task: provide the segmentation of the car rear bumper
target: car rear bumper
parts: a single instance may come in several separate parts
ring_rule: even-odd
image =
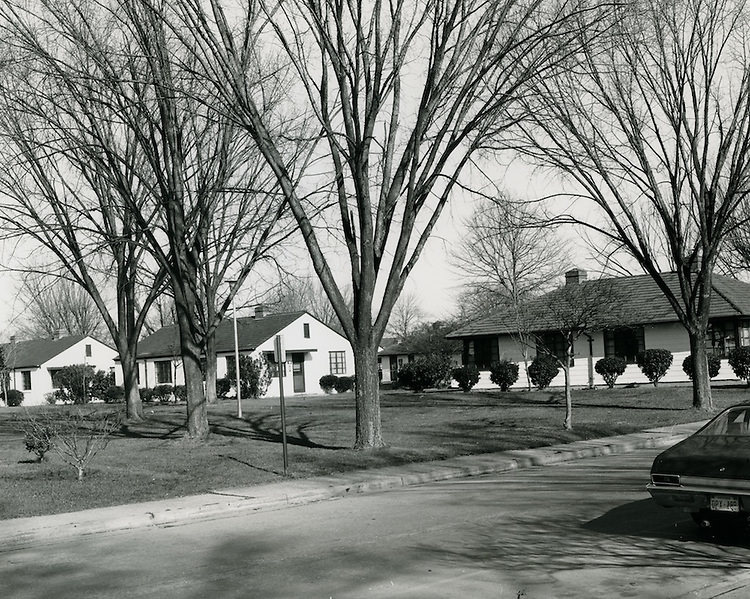
[[[722,481],[716,485],[661,485],[652,483],[648,484],[646,488],[657,504],[666,507],[680,507],[692,512],[710,509],[711,497],[738,497],[740,510],[744,513],[750,512],[750,489],[731,485],[731,481]]]

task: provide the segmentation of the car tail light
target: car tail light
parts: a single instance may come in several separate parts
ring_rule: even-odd
[[[676,486],[680,486],[680,476],[673,474],[651,474],[651,480],[653,484],[669,485]]]

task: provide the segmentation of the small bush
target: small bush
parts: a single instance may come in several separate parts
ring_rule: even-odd
[[[602,358],[596,362],[594,368],[597,373],[601,375],[610,390],[613,388],[618,377],[622,375],[625,371],[627,364],[625,359],[616,356]]]
[[[216,380],[216,391],[217,397],[226,398],[228,394],[232,388],[232,383],[229,378],[221,378]]]
[[[152,401],[157,401],[162,403],[166,403],[173,399],[173,389],[172,385],[164,384],[155,386],[152,390]]]
[[[399,370],[397,378],[400,385],[415,391],[422,391],[428,388],[438,388],[447,386],[451,373],[451,363],[449,357],[441,354],[429,354],[425,356],[421,356],[405,365]]]
[[[88,403],[94,396],[92,393],[92,383],[96,382],[100,387],[104,381],[108,381],[106,373],[101,373],[98,378],[93,366],[85,364],[73,364],[62,368],[54,373],[54,382],[59,388],[55,391],[59,391],[64,397],[63,401],[78,404]]]
[[[105,390],[103,394],[103,398],[106,403],[119,403],[124,402],[125,398],[125,394],[124,387],[120,386],[112,385]]]
[[[240,355],[240,376],[241,394],[243,398],[256,398],[261,397],[266,394],[271,380],[269,365],[265,357],[261,355],[256,357],[249,355]],[[230,360],[227,370],[227,377],[234,388],[236,383],[236,368],[234,362]]]
[[[342,377],[337,377],[334,387],[337,393],[342,393],[350,391],[354,388],[355,378],[352,376],[344,376]]]
[[[470,391],[478,382],[480,377],[479,370],[475,364],[469,364],[452,370],[452,378],[455,379],[460,389],[466,392]]]
[[[750,347],[740,347],[731,351],[728,357],[728,361],[736,376],[741,379],[747,381],[747,384],[750,385]]]
[[[505,360],[490,364],[490,379],[492,382],[500,387],[501,391],[505,392],[518,380],[519,368],[518,364]]]
[[[528,368],[529,377],[532,383],[540,390],[547,388],[559,372],[559,365],[556,359],[546,354],[540,354],[532,361]]]
[[[335,388],[338,381],[338,376],[331,374],[327,374],[322,376],[319,380],[319,384],[322,390],[326,393],[330,393]]]
[[[12,407],[17,407],[21,405],[24,398],[24,393],[18,390],[12,389],[6,392],[6,398],[7,406]]]
[[[46,453],[52,449],[53,441],[53,430],[48,426],[37,424],[33,426],[26,426],[24,431],[24,441],[27,451],[35,454],[37,458],[37,462],[41,463],[45,458]]]
[[[187,393],[185,385],[175,385],[173,389],[173,393],[176,401],[187,401]]]
[[[721,365],[721,358],[718,356],[712,354],[707,356],[709,379],[718,376]],[[682,368],[686,375],[692,380],[693,378],[693,371],[692,354],[689,354],[683,361]]]
[[[660,379],[665,375],[673,360],[673,355],[669,350],[663,349],[649,349],[640,353],[637,357],[637,363],[643,373],[656,388]]]
[[[153,390],[149,388],[139,388],[139,392],[142,402],[153,402],[154,400]]]

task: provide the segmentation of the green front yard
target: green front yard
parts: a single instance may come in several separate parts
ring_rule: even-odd
[[[470,454],[534,447],[575,440],[623,434],[646,428],[706,419],[708,415],[692,410],[690,387],[641,387],[628,389],[574,391],[573,431],[563,431],[564,409],[562,391],[526,392],[440,392],[434,393],[386,392],[382,398],[383,434],[390,447],[372,452],[353,451],[354,411],[352,393],[287,400],[287,430],[290,476],[298,478]],[[184,406],[146,405],[147,423],[122,430],[95,459],[83,482],[77,482],[75,472],[50,453],[48,462],[37,464],[26,450],[15,420],[23,416],[23,408],[0,408],[0,519],[73,511],[89,508],[167,498],[281,480],[283,467],[278,400],[248,400],[243,403],[244,420],[234,417],[236,405],[229,401],[210,407],[211,439],[199,446],[183,438]],[[713,397],[718,408],[750,400],[750,391],[744,387],[716,387]]]

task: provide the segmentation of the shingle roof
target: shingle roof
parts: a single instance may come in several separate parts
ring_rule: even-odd
[[[39,367],[57,355],[83,340],[87,336],[81,335],[75,335],[53,339],[41,339],[2,344],[3,355],[7,367],[12,369]]]
[[[378,352],[378,355],[384,356],[401,355],[408,355],[414,353],[414,350],[410,348],[403,342],[399,342],[396,338],[383,338],[380,345],[384,348]]]
[[[250,351],[280,332],[284,328],[302,316],[309,313],[302,311],[267,315],[261,318],[245,317],[237,319],[238,344],[241,351]],[[179,330],[177,325],[170,325],[160,329],[151,335],[139,341],[137,354],[137,358],[168,357],[180,354]],[[234,352],[234,342],[233,321],[230,317],[218,324],[215,337],[217,353]]]
[[[620,298],[619,313],[633,316],[631,321],[618,323],[624,326],[629,325],[674,322],[678,321],[674,310],[664,294],[650,275],[637,275],[637,276],[590,280],[578,283],[585,286],[610,285],[615,297]],[[750,284],[729,277],[713,274],[712,285],[713,290],[710,313],[710,318],[750,316]],[[450,333],[447,338],[459,338],[485,335],[508,334],[515,332],[514,319],[508,308],[504,308],[484,317],[478,319]],[[664,280],[677,297],[680,297],[677,273],[661,273]],[[539,331],[550,330],[554,326],[541,317],[531,326],[532,330]]]

